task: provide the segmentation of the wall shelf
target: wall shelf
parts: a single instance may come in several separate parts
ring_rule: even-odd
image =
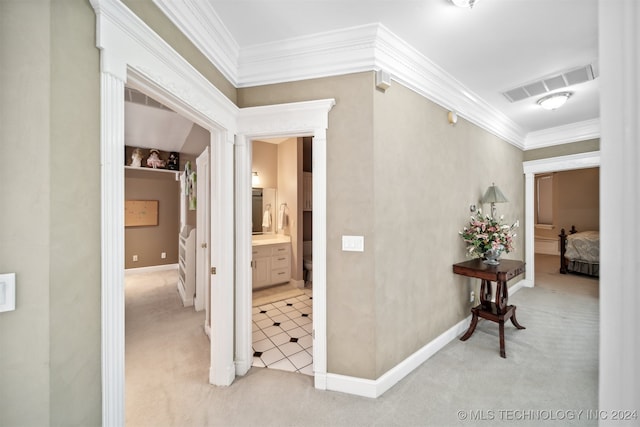
[[[158,168],[140,167],[124,166],[125,170],[132,170],[148,172],[152,172],[171,173],[175,175],[176,175],[182,172],[182,171],[177,170],[161,169]]]

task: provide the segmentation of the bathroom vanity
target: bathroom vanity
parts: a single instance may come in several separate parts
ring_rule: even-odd
[[[252,248],[252,266],[253,290],[264,287],[288,282],[291,278],[291,243],[288,236],[276,235],[259,235],[253,237]]]

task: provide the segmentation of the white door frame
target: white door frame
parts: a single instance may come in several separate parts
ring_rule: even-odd
[[[212,285],[217,288],[212,300],[213,321],[220,329],[212,339],[211,348],[210,382],[220,385],[229,385],[234,377],[233,350],[233,146],[238,108],[126,7],[120,1],[102,0],[91,0],[97,19],[96,45],[100,49],[101,89],[100,103],[101,107],[101,242],[102,274],[101,278],[102,348],[102,425],[125,425],[124,330],[124,87],[126,83],[141,90],[211,132],[212,168],[215,183],[212,187],[211,233],[217,240],[212,247],[212,265],[217,266],[217,275],[212,278]]]
[[[600,151],[591,152],[523,162],[523,170],[525,174],[525,236],[526,248],[525,246],[526,260],[525,286],[533,287],[535,283],[535,212],[534,208],[535,184],[535,174],[563,171],[595,167],[600,167]]]
[[[251,367],[253,359],[252,346],[252,282],[251,261],[252,257],[251,238],[251,178],[252,172],[251,141],[259,138],[312,136],[313,190],[313,252],[314,256],[313,301],[313,359],[315,388],[326,389],[327,362],[326,333],[326,212],[326,150],[327,146],[326,133],[328,126],[328,113],[335,104],[335,99],[321,100],[241,109],[238,119],[238,134],[236,138],[236,280],[236,374],[245,375]]]

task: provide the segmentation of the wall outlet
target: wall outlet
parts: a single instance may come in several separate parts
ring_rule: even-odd
[[[469,302],[473,303],[475,300],[475,293],[474,291],[470,291],[470,298]]]
[[[161,254],[161,258],[164,259],[166,259],[166,252],[162,252]]]
[[[132,260],[133,262],[137,262],[138,260],[138,255],[133,255]]]

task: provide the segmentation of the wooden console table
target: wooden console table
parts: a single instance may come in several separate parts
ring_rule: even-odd
[[[465,342],[474,333],[479,317],[499,323],[500,353],[501,357],[506,358],[504,335],[504,322],[509,319],[517,329],[526,329],[517,322],[516,315],[516,306],[508,304],[508,290],[507,281],[525,272],[525,263],[517,260],[501,260],[499,265],[487,265],[480,259],[475,259],[453,265],[453,272],[460,275],[481,279],[480,304],[471,309],[472,319],[468,330],[460,339]],[[492,302],[492,281],[497,282],[495,302]]]

